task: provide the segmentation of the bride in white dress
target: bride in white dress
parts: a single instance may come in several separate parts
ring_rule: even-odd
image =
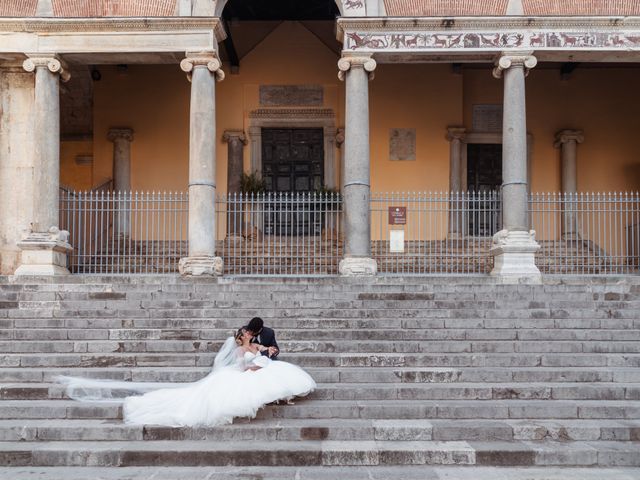
[[[124,422],[132,424],[152,424],[170,426],[214,426],[231,423],[234,417],[245,417],[254,418],[260,408],[269,403],[309,394],[316,388],[316,383],[305,371],[293,364],[278,360],[274,361],[260,354],[261,345],[251,344],[252,334],[242,327],[234,337],[229,337],[216,356],[212,372],[197,382],[182,385],[133,383],[70,377],[58,377],[60,382],[67,384],[67,393],[71,398],[90,400],[112,399],[113,392],[119,389],[129,392],[148,391],[143,396],[126,396],[123,406]]]

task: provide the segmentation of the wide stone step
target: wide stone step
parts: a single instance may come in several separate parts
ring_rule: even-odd
[[[546,383],[502,383],[494,384],[486,383],[422,384],[364,383],[356,384],[346,383],[319,383],[317,388],[308,398],[335,400],[456,400],[495,400],[516,399],[529,400],[533,399],[546,400],[640,400],[640,383],[593,384],[585,383],[564,383],[560,384]],[[0,384],[0,400],[28,400],[68,398],[63,385],[43,383],[39,384],[18,384]],[[120,398],[131,395],[127,388],[113,391],[114,398]],[[84,388],[88,392],[94,391],[99,394],[101,388]],[[150,384],[149,389],[155,388]]]
[[[640,466],[640,451],[638,442],[577,442],[567,443],[550,441],[538,442],[441,442],[427,441],[405,442],[383,441],[228,442],[186,441],[167,441],[147,442],[141,441],[115,442],[75,442],[53,443],[27,442],[0,442],[0,466],[101,466],[122,467],[145,466],[301,466],[434,465],[530,466],[539,465],[572,466]]]
[[[640,366],[640,354],[630,353],[549,353],[532,352],[512,353],[473,352],[453,353],[433,353],[284,353],[278,358],[305,367],[526,367],[538,366],[549,367],[627,367]],[[53,367],[111,367],[178,366],[211,367],[215,354],[211,352],[201,352],[180,354],[172,353],[128,353],[89,352],[85,353],[12,353],[0,355],[0,367],[26,367],[30,368]]]
[[[123,467],[119,468],[95,467],[0,467],[0,478],[27,480],[85,480],[98,478],[102,480],[132,480],[143,479],[166,480],[186,479],[195,480],[209,480],[213,479],[238,480],[256,479],[265,480],[441,480],[601,480],[638,480],[638,467],[618,467],[614,468],[598,467],[510,467],[454,466],[448,465],[429,466],[425,465],[379,466],[345,466],[293,467],[280,466],[276,468],[262,467],[156,467]]]
[[[560,370],[555,367],[491,367],[487,368],[463,367],[450,368],[442,367],[415,368],[405,367],[308,367],[307,371],[319,382],[372,383],[446,383],[462,381],[467,382],[501,382],[524,383],[529,382],[612,383],[623,382],[636,383],[640,382],[640,369],[624,367],[564,367]],[[144,382],[192,382],[200,379],[210,373],[211,367],[180,367],[86,368],[67,367],[49,368],[10,368],[0,368],[0,378],[7,382],[33,383],[52,382],[58,375]]]
[[[371,354],[398,353],[513,353],[640,353],[640,341],[551,341],[547,340],[525,341],[503,340],[417,340],[383,341],[325,340],[319,341],[279,340],[280,350],[289,354],[306,353],[325,353],[329,355],[347,353],[367,353]],[[185,340],[169,339],[165,340],[145,339],[145,331],[109,331],[110,340],[65,341],[61,340],[39,341],[0,341],[0,353],[71,353],[75,352],[88,353],[138,353],[142,352],[193,353],[206,352],[215,354],[222,346],[223,341],[209,341],[197,339]],[[45,337],[44,332],[34,331],[28,333],[39,338]],[[56,331],[56,333],[69,334],[64,331]],[[130,340],[137,335],[139,340]]]
[[[65,420],[0,420],[0,441],[126,441],[139,440],[154,441],[163,440],[254,441],[296,441],[319,440],[362,441],[382,440],[387,441],[421,441],[426,440],[449,441],[464,441],[473,440],[486,441],[539,440],[580,441],[640,441],[640,420],[552,420],[426,420],[306,419],[289,419],[257,420],[216,427],[180,428],[146,425],[128,425],[108,420]]]
[[[533,419],[622,419],[634,420],[640,418],[640,401],[598,400],[556,400],[552,403],[548,400],[325,400],[301,399],[294,405],[269,405],[258,412],[258,418],[265,419],[281,418],[298,419],[328,419],[332,418],[349,419]],[[59,419],[68,418],[117,419],[122,418],[120,404],[113,402],[78,402],[67,400],[9,400],[0,402],[0,419]]]

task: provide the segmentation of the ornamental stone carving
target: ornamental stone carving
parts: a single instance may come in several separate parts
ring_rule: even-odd
[[[41,67],[45,67],[52,73],[56,73],[60,75],[60,79],[64,82],[67,82],[70,78],[70,74],[65,64],[61,60],[54,56],[46,56],[42,57],[28,57],[23,63],[23,69],[30,73],[35,72],[36,68]]]
[[[374,80],[374,70],[376,69],[377,65],[376,61],[370,56],[348,56],[346,57],[342,57],[338,62],[338,70],[339,68],[338,78],[342,81],[344,81],[346,72],[347,72],[353,68],[363,68],[368,74],[369,80]]]
[[[130,128],[121,128],[112,128],[108,130],[107,138],[109,141],[114,142],[121,139],[131,142],[134,140],[134,131]]]
[[[239,142],[243,145],[247,145],[247,140],[246,136],[243,131],[238,131],[228,130],[224,132],[222,139],[226,143]]]
[[[524,70],[526,75],[530,69],[534,68],[537,64],[537,58],[529,53],[523,53],[521,54],[504,54],[497,60],[496,65],[493,71],[493,76],[498,79],[502,77],[502,73],[503,71],[513,67],[526,69]]]
[[[224,71],[221,69],[222,65],[216,54],[205,55],[187,55],[187,57],[181,61],[180,66],[182,70],[188,74],[189,78],[194,68],[198,66],[206,66],[210,72],[215,74],[217,81],[222,81],[225,77]]]
[[[571,142],[575,142],[578,144],[584,143],[584,136],[583,131],[579,130],[562,130],[556,134],[555,138],[554,147],[559,148],[564,144]]]

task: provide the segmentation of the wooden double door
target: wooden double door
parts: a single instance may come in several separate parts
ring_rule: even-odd
[[[262,133],[262,177],[265,181],[268,192],[283,193],[311,193],[322,189],[324,182],[324,132],[322,128],[263,128]],[[315,202],[308,197],[275,195],[264,206],[266,215],[264,229],[266,234],[275,235],[320,235],[324,218],[321,203]]]

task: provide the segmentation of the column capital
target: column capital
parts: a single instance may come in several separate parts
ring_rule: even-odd
[[[200,66],[206,66],[209,71],[215,75],[217,81],[221,81],[225,79],[225,74],[221,67],[222,65],[216,53],[187,53],[187,56],[180,62],[180,66],[183,71],[187,73],[190,80],[190,76],[195,67]]]
[[[496,60],[494,69],[493,70],[493,76],[496,78],[501,78],[503,71],[513,67],[518,68],[522,68],[525,70],[525,74],[528,74],[528,71],[537,65],[537,58],[530,52],[520,52],[518,53],[504,53]]]
[[[65,63],[55,55],[37,55],[39,56],[28,57],[23,63],[23,69],[30,73],[35,72],[38,67],[45,67],[52,73],[56,73],[60,75],[60,79],[64,82],[67,82],[70,78],[70,73]]]
[[[566,129],[558,132],[555,136],[554,148],[560,148],[564,144],[571,142],[576,142],[574,143],[580,144],[584,142],[584,135],[582,130],[576,130]]]
[[[461,141],[465,139],[466,135],[466,128],[462,127],[448,127],[447,130],[447,134],[446,136],[447,140],[451,142],[455,140]]]
[[[236,142],[240,141],[243,145],[247,145],[247,139],[244,131],[240,130],[226,130],[223,134],[222,140],[227,143]]]
[[[112,142],[115,142],[116,140],[123,139],[132,142],[134,139],[134,133],[133,129],[126,127],[113,127],[108,130],[107,139]]]
[[[344,81],[346,72],[354,68],[363,68],[368,74],[370,80],[374,80],[374,71],[377,66],[377,62],[370,56],[361,55],[357,56],[345,56],[340,59],[337,64],[339,69],[338,78],[342,81]]]

